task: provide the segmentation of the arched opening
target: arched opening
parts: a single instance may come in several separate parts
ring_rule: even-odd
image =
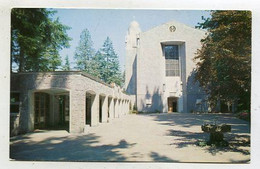
[[[86,92],[86,98],[85,102],[86,100],[85,107],[86,105],[85,112],[86,110],[85,115],[85,124],[87,125],[91,125],[91,118],[93,110],[93,106],[94,100],[96,96],[95,92],[91,91],[87,91],[89,92]]]
[[[178,106],[177,108],[178,104],[178,98],[176,97],[168,97],[168,112],[177,112],[178,110]]]
[[[61,130],[65,130],[69,131],[70,110],[69,105],[70,105],[69,100],[69,92],[65,90],[59,89],[49,89],[47,90],[43,90],[34,92],[34,129],[42,129]]]

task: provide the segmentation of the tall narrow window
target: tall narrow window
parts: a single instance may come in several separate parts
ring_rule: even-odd
[[[166,72],[166,76],[179,76],[179,50],[178,45],[168,45],[164,46],[165,63]]]

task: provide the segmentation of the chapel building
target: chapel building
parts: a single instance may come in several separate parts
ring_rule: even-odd
[[[147,112],[182,112],[189,113],[195,111],[207,111],[206,95],[196,82],[194,82],[194,70],[196,66],[196,62],[194,60],[197,50],[201,48],[201,41],[206,35],[206,31],[193,28],[183,24],[173,21],[161,25],[144,32],[142,32],[137,22],[133,21],[129,26],[126,37],[126,61],[125,88],[127,93],[135,97],[135,105],[138,111]]]

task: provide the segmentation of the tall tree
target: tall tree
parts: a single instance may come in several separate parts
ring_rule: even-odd
[[[99,50],[98,50],[92,60],[92,62],[91,69],[92,69],[91,73],[92,75],[101,79],[101,76],[103,73],[105,66],[106,63],[103,56]]]
[[[240,102],[240,109],[250,109],[251,67],[251,11],[211,11],[211,18],[204,19],[204,22],[199,24],[199,28],[206,29],[209,33],[207,37],[202,40],[202,48],[197,53],[196,59],[198,59],[196,74],[196,79],[209,95],[209,100],[213,105],[218,100],[228,103]]]
[[[13,8],[11,14],[11,52],[12,64],[14,63],[18,65],[18,72],[29,71],[45,71],[54,70],[58,68],[61,64],[61,60],[59,54],[59,50],[65,47],[69,47],[69,38],[66,31],[70,28],[60,23],[58,19],[53,20],[52,18],[56,11],[52,10],[36,8]]]
[[[63,66],[63,70],[66,71],[70,71],[70,64],[69,60],[68,55],[66,55],[65,60],[65,64]]]
[[[120,71],[120,69],[118,57],[113,47],[113,44],[109,37],[107,37],[101,49],[100,48],[100,52],[103,58],[102,61],[101,66],[102,64],[101,75],[101,79],[108,83],[112,83],[113,82],[121,86],[122,82],[122,75]]]
[[[80,37],[80,39],[79,44],[76,49],[74,57],[76,61],[76,66],[75,68],[79,70],[86,71],[86,72],[91,74],[91,69],[92,59],[94,55],[95,50],[94,52],[93,44],[90,33],[88,30],[89,29],[85,29],[81,32]]]

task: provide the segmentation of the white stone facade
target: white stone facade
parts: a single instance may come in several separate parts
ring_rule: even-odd
[[[194,109],[196,109],[196,100],[205,98],[205,95],[198,86],[198,84],[193,84],[194,69],[196,64],[193,59],[198,48],[201,48],[201,40],[205,37],[206,33],[205,31],[196,29],[174,21],[155,27],[145,32],[141,32],[139,25],[135,20],[130,24],[126,39],[126,74],[125,87],[128,94],[135,95],[136,99],[135,103],[139,111],[152,112],[169,112],[169,98],[178,99],[175,106],[178,112],[190,112]],[[166,58],[165,60],[164,46],[174,45],[178,46],[179,64],[179,76],[166,76]]]

